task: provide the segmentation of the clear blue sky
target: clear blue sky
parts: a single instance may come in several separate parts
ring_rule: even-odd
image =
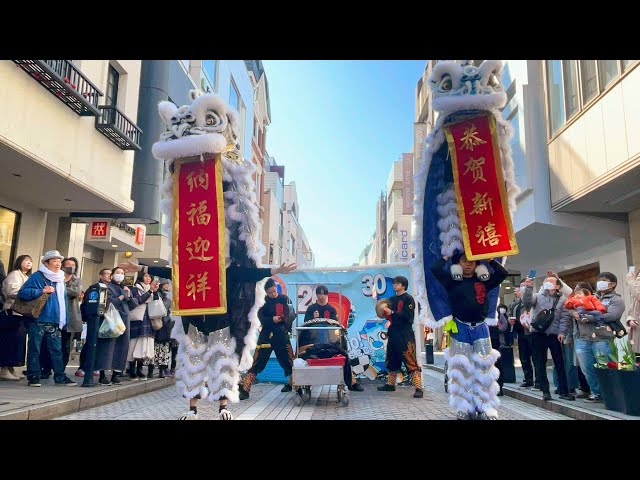
[[[413,148],[413,124],[415,108],[415,87],[424,70],[426,60],[357,61],[299,60],[276,61],[266,59],[263,63],[268,80],[272,122],[268,129],[265,148],[278,164],[285,166],[285,183],[295,181],[299,203],[299,218],[316,258],[316,266],[348,266],[356,262],[375,229],[375,205],[381,190],[386,189],[386,183],[392,163]]]

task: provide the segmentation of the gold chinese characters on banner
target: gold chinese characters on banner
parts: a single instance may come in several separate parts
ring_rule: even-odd
[[[451,154],[454,182],[457,200],[458,211],[466,256],[470,260],[476,260],[517,254],[518,250],[508,206],[507,196],[502,169],[499,144],[494,117],[490,114],[483,114],[446,125],[445,131]]]
[[[175,162],[173,211],[173,253],[172,257],[173,283],[172,314],[181,315],[226,314],[225,228],[222,177],[222,167],[220,156],[205,156],[203,161],[198,157],[181,158]]]

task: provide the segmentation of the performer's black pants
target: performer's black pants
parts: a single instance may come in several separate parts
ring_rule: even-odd
[[[252,367],[247,372],[257,374],[263,371],[266,366],[272,351],[273,350],[279,363],[284,371],[285,376],[290,376],[292,371],[292,365],[294,356],[292,347],[288,339],[285,344],[281,346],[275,347],[274,346],[264,347],[259,343],[254,354],[254,359]]]
[[[391,326],[388,331],[388,339],[386,355],[386,367],[388,371],[400,371],[402,363],[404,363],[409,373],[416,371],[422,371],[417,362],[416,354],[415,337],[411,324],[395,329]]]

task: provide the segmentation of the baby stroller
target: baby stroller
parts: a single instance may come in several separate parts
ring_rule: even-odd
[[[292,386],[295,393],[294,404],[300,406],[311,398],[311,387],[321,385],[337,385],[337,402],[343,406],[347,406],[349,402],[345,380],[344,366],[349,360],[348,356],[337,352],[347,350],[346,332],[337,321],[321,319],[314,319],[295,329],[296,343],[297,347],[296,358],[306,359],[308,366],[303,367],[294,365],[292,369]]]

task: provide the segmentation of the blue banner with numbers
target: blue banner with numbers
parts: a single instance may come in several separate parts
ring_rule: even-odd
[[[349,346],[350,361],[355,373],[372,379],[385,370],[384,365],[386,346],[387,320],[376,317],[375,310],[376,301],[373,296],[375,290],[378,299],[387,298],[394,295],[392,280],[395,276],[404,276],[409,279],[408,293],[412,294],[412,288],[408,264],[390,264],[375,266],[356,266],[343,269],[327,270],[316,269],[295,271],[286,275],[273,277],[277,284],[278,291],[286,295],[293,301],[298,317],[298,324],[302,324],[306,309],[316,301],[315,287],[320,284],[327,286],[329,293],[329,303],[335,307],[342,322],[346,318]]]

